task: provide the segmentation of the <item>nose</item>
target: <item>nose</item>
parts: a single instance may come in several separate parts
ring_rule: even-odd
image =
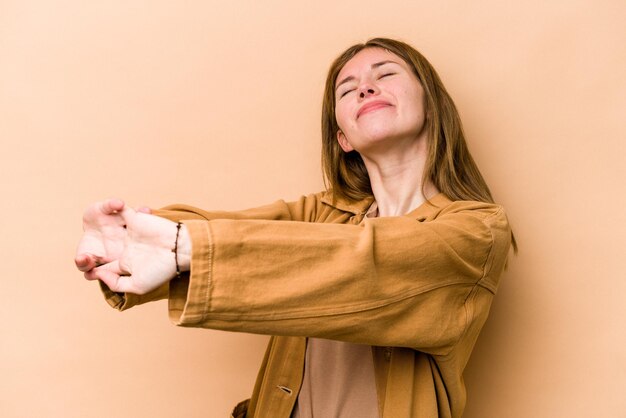
[[[372,95],[373,95],[377,94],[377,90],[373,85],[369,84],[364,84],[359,87],[359,95],[360,99],[363,99]]]

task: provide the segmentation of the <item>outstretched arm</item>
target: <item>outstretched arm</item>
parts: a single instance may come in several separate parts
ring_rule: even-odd
[[[171,282],[169,298],[170,318],[179,325],[274,335],[319,337],[367,344],[411,347],[434,354],[445,354],[471,329],[479,329],[487,313],[506,259],[510,241],[510,230],[503,210],[495,205],[476,202],[450,202],[441,197],[407,216],[367,219],[360,225],[350,225],[242,220],[185,221],[193,241],[193,253],[190,275]]]

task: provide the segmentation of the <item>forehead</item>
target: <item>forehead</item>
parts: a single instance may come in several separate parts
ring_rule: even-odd
[[[358,72],[371,70],[373,64],[374,64],[386,61],[392,61],[399,64],[407,69],[409,69],[404,60],[395,54],[382,48],[374,47],[366,48],[360,51],[346,63],[338,73],[337,80],[340,80],[347,76],[356,75]]]

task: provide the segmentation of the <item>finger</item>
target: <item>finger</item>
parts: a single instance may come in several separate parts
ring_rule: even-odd
[[[74,261],[76,266],[79,270],[84,272],[89,270],[93,267],[90,267],[91,263],[91,261],[90,257],[86,254],[81,254],[76,256]]]
[[[106,284],[109,289],[115,292],[120,292],[122,293],[126,291],[120,288],[120,278],[125,277],[119,275],[112,271],[106,270],[95,271],[96,278]]]
[[[110,215],[120,211],[124,209],[125,203],[120,199],[116,198],[112,198],[102,202],[100,202],[100,211],[106,215]]]
[[[125,272],[120,269],[118,261],[117,260],[99,267],[89,272],[85,273],[85,277],[91,280],[97,279],[103,281],[113,292],[128,292],[132,291],[133,283],[130,276]]]
[[[151,214],[151,209],[148,207],[144,206],[137,208],[137,212],[148,214]]]
[[[86,271],[84,271],[84,277],[88,280],[98,280],[102,274],[102,270],[98,270],[98,266],[94,268]]]
[[[118,261],[116,260],[105,264],[99,265],[89,270],[84,272],[84,277],[88,280],[101,280],[103,275],[109,275],[109,273],[113,273],[120,276],[128,274],[120,270],[118,266]]]
[[[105,270],[101,270],[98,274],[98,279],[107,285],[108,288],[114,292],[124,293],[128,292],[133,294],[133,283],[130,276],[121,276],[112,271]]]
[[[81,271],[86,272],[107,262],[103,257],[87,253],[83,253],[85,254],[80,254],[75,257],[75,263],[77,268]]]

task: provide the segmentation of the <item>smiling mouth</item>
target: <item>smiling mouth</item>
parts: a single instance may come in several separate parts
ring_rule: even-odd
[[[362,115],[368,113],[372,111],[378,110],[382,108],[389,107],[391,106],[391,104],[387,102],[381,101],[375,101],[377,102],[373,102],[366,104],[359,109],[356,115],[357,119]]]

